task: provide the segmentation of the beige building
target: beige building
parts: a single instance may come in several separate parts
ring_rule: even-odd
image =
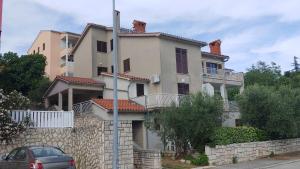
[[[61,32],[50,30],[43,30],[39,32],[39,33],[29,49],[28,48],[27,54],[33,54],[38,53],[43,54],[46,58],[47,64],[45,68],[45,74],[52,80],[59,75],[72,76],[73,74],[74,64],[73,57],[70,52],[77,42],[80,36],[81,35],[69,32]]]
[[[242,92],[243,86],[243,74],[234,72],[225,68],[225,62],[229,60],[229,56],[221,54],[221,41],[219,40],[210,43],[210,52],[204,52],[200,50],[208,43],[197,40],[181,37],[160,32],[146,32],[146,23],[139,21],[133,21],[133,29],[124,29],[118,28],[119,32],[118,49],[118,95],[120,100],[138,103],[146,108],[144,112],[128,112],[122,114],[122,118],[131,119],[135,121],[132,131],[136,131],[134,141],[143,148],[148,149],[161,149],[161,143],[156,134],[145,129],[143,122],[147,112],[164,107],[169,106],[172,102],[179,103],[181,96],[201,91],[210,95],[219,94],[223,97],[225,110],[229,111],[229,103],[227,97],[227,88],[234,87],[239,87]],[[58,109],[68,109],[77,112],[88,112],[92,111],[99,114],[104,119],[111,120],[111,112],[96,104],[94,98],[100,99],[98,103],[112,103],[111,99],[113,98],[113,83],[112,74],[115,70],[112,64],[112,52],[114,49],[112,37],[112,28],[95,24],[88,24],[78,39],[76,44],[72,49],[68,56],[73,56],[74,60],[74,65],[72,73],[73,77],[58,76],[54,80],[51,86],[44,95],[46,104],[48,106],[56,105]],[[36,49],[35,41],[32,50]]]

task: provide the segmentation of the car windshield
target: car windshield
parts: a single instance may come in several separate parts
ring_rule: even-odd
[[[35,148],[31,149],[33,153],[34,157],[38,158],[39,157],[57,156],[61,156],[65,154],[60,150],[56,148],[48,147],[42,147],[40,148]]]

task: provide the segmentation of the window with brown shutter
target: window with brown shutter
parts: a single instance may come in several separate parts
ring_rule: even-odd
[[[176,48],[176,67],[177,73],[187,74],[188,72],[187,54],[187,50],[186,49]]]
[[[111,69],[111,73],[114,73],[114,66],[112,64]]]
[[[188,95],[189,93],[189,84],[183,83],[178,83],[178,94]]]
[[[130,71],[130,59],[129,58],[125,60],[124,59],[123,64],[124,68],[124,72],[126,72]]]
[[[100,75],[101,75],[102,71],[103,72],[107,73],[108,71],[107,67],[98,67],[97,70],[97,74]]]
[[[107,53],[107,42],[101,41],[97,41],[97,50],[98,52],[102,52]]]
[[[144,84],[136,84],[137,97],[142,96],[144,96]]]
[[[112,52],[113,50],[113,39],[111,39],[110,42],[110,48]]]

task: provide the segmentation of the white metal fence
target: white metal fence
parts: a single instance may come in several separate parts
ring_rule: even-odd
[[[147,107],[148,108],[155,108],[168,107],[172,105],[172,103],[176,103],[174,104],[179,105],[180,101],[185,95],[177,94],[164,93],[160,93],[158,94],[153,94],[146,96],[144,96],[133,98],[130,100],[137,102],[137,103]]]
[[[37,128],[72,128],[74,125],[74,112],[72,111],[40,111],[20,110],[15,110],[11,112],[12,121],[13,119],[15,122],[19,122],[23,121],[27,117],[29,117],[32,124],[30,127]]]

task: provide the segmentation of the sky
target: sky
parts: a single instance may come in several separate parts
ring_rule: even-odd
[[[164,32],[208,42],[218,39],[222,39],[222,54],[230,56],[230,60],[226,63],[226,67],[234,69],[237,71],[244,71],[257,61],[274,62],[280,65],[283,71],[292,69],[293,56],[300,56],[300,0],[200,0],[116,0],[116,7],[121,13],[121,27],[132,28],[132,21],[135,19],[147,22],[147,32]],[[36,37],[40,30],[49,30],[68,31],[78,33],[82,32],[87,23],[95,23],[108,26],[112,26],[112,6],[110,0],[4,0],[2,42],[2,52],[12,51],[21,54],[26,54],[27,50]],[[201,50],[208,51],[207,47]]]

